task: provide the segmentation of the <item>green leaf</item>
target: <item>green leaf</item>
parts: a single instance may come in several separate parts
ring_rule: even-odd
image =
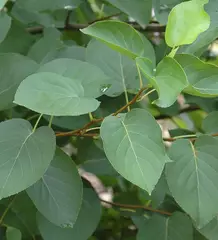
[[[139,0],[135,1],[129,0],[107,0],[107,1],[131,17],[135,20],[142,26],[143,26],[146,24],[148,24],[151,18],[152,0]]]
[[[160,24],[166,25],[167,24],[168,16],[172,8],[176,5],[182,2],[182,0],[153,0],[153,4],[155,16]]]
[[[122,115],[118,118],[113,116],[106,117],[101,126],[101,130],[100,131],[105,153],[115,170],[125,178],[136,185],[151,193],[162,173],[165,163],[168,159],[165,152],[160,129],[154,118],[146,111],[141,109],[134,109],[130,112]]]
[[[47,1],[41,0],[30,0],[32,1],[26,0],[16,0],[16,4],[20,5],[23,8],[29,11],[44,11],[48,10],[53,11],[59,9],[64,9],[65,6],[69,6],[69,5],[73,8],[77,7],[81,4],[82,0],[45,0]]]
[[[181,67],[176,60],[170,57],[165,57],[158,65],[156,71],[153,70],[151,62],[148,59],[144,58],[136,58],[136,62],[139,67],[142,71],[145,76],[149,79],[151,83],[157,91],[159,96],[159,99],[154,102],[154,103],[163,108],[165,108],[171,106],[176,100],[181,91],[187,86],[188,86],[188,82],[185,73]]]
[[[218,132],[218,123],[217,125],[218,117],[218,112],[216,111],[214,112],[212,112],[203,120],[202,127],[205,132],[209,134],[213,134]]]
[[[8,1],[6,0],[0,0],[0,9],[2,9],[6,3]]]
[[[20,231],[20,230],[17,229],[12,227],[8,227],[6,233],[6,239],[9,240],[22,240],[22,235]]]
[[[137,235],[137,240],[151,240],[155,239],[162,240],[192,240],[193,236],[192,223],[188,216],[185,215],[179,212],[175,212],[171,217],[167,218],[157,215],[153,215],[153,217],[142,226],[139,229],[139,231]]]
[[[204,4],[205,3],[193,0],[191,1],[183,2],[175,6],[170,13],[168,19],[166,30],[166,41],[167,45],[174,48],[174,47],[187,44],[190,44],[195,41],[199,34],[205,31],[209,28],[210,23],[210,19],[209,15],[205,12],[204,8]]]
[[[90,121],[88,114],[84,115],[78,116],[61,116],[53,117],[52,121],[52,125],[62,129],[73,130],[75,130],[81,128]],[[47,115],[43,115],[43,116],[47,121],[49,123],[51,116]]]
[[[93,139],[84,139],[79,142],[78,146],[77,161],[78,159],[81,163],[80,167],[86,171],[92,173],[96,175],[104,176],[105,175],[112,175],[112,176],[117,174],[113,167],[111,165],[104,152],[97,144],[101,144],[102,143],[96,140],[95,142]]]
[[[178,51],[196,55],[200,57],[203,52],[207,49],[208,45],[218,37],[218,25],[217,27],[218,19],[218,6],[216,1],[209,1],[205,6],[205,11],[209,14],[210,18],[210,25],[208,29],[204,32],[199,35],[198,37],[192,44],[184,46]]]
[[[44,60],[50,53],[50,52],[58,49],[63,46],[63,42],[60,39],[61,33],[56,29],[52,28],[48,28],[44,30],[44,36],[35,43],[30,49],[28,53],[28,57],[32,58],[34,60],[39,63],[42,63]]]
[[[8,207],[10,203],[11,205],[9,209],[3,220],[3,223],[8,226],[13,227],[20,230],[22,234],[23,239],[33,239],[33,236],[37,234],[38,232],[36,221],[36,214],[37,210],[28,196],[25,191],[23,191],[17,195],[6,199],[1,200],[0,205],[3,201],[6,208],[7,207]],[[13,200],[12,205],[11,203]]]
[[[1,79],[0,84],[0,110],[3,110],[12,107],[14,96],[17,89],[19,85],[22,81],[24,78],[33,73],[37,69],[38,65],[33,61],[26,57],[13,53],[7,53],[5,54],[0,54],[0,67],[1,65],[0,72]]]
[[[143,56],[145,47],[141,36],[133,27],[123,22],[121,22],[112,20],[110,21],[103,21],[97,22],[93,24],[88,27],[81,30],[83,33],[91,36],[102,41],[106,44],[113,49],[126,55],[132,58],[138,57],[139,56]]]
[[[211,221],[210,221],[207,225],[200,229],[198,229],[201,234],[205,236],[208,240],[216,240],[218,235],[218,218],[217,216]]]
[[[41,215],[38,215],[37,219],[39,230],[42,235],[44,240],[58,240],[62,239],[66,240],[70,240],[74,239],[79,240],[87,240],[92,234],[96,228],[99,222],[101,214],[101,207],[100,202],[97,195],[96,194],[93,190],[88,188],[84,188],[83,201],[81,209],[78,217],[76,222],[73,227],[74,228],[61,228],[54,225]],[[81,228],[82,225],[82,230]]]
[[[44,65],[40,68],[39,68],[38,72],[50,72],[55,73],[68,78],[74,79],[82,85],[84,89],[84,96],[88,97],[92,97],[96,98],[105,93],[102,89],[110,83],[109,81],[109,77],[105,75],[105,73],[99,68],[89,63],[83,62],[78,60],[63,58],[61,59],[56,59]]]
[[[41,72],[32,75],[26,78],[20,85],[16,93],[14,102],[19,105],[24,106],[34,111],[44,114],[55,116],[75,116],[84,114],[90,112],[95,111],[98,107],[100,103],[93,98],[88,97],[84,96],[84,90],[81,84],[76,80],[61,76],[55,73]]]
[[[12,195],[25,189],[33,184],[41,178],[47,169],[53,157],[55,150],[55,137],[54,133],[50,128],[46,127],[41,127],[34,132],[32,132],[32,128],[29,122],[21,119],[13,119],[0,123],[0,133],[1,131],[0,140],[0,150],[1,154],[0,159],[0,199]]]
[[[86,48],[78,46],[64,46],[62,47],[54,50],[48,53],[43,59],[41,63],[42,64],[44,64],[58,58],[64,58],[75,59],[83,61],[85,61],[85,52]]]
[[[202,227],[215,217],[218,211],[218,208],[216,200],[218,197],[218,185],[217,181],[218,175],[218,164],[217,160],[218,154],[218,147],[217,149],[218,140],[209,136],[202,136],[197,139],[194,148],[189,140],[179,140],[174,143],[170,149],[169,154],[170,158],[175,162],[167,164],[166,169],[166,176],[170,191],[177,202],[193,219],[199,227]],[[207,208],[205,208],[205,204],[207,204]]]
[[[206,63],[205,63],[198,58],[192,55],[184,54],[179,54],[175,57],[179,64],[181,65],[185,72],[189,82],[189,86],[183,90],[186,92],[190,94],[205,97],[211,97],[218,96],[218,82],[217,78],[218,74],[218,67],[214,65]]]
[[[26,55],[34,40],[35,39],[34,36],[29,34],[19,22],[13,20],[9,31],[3,42],[0,43],[0,52],[3,53],[9,53],[7,52],[14,53],[19,53],[25,55]],[[16,39],[16,41],[13,40]]]
[[[134,60],[122,55],[119,53],[111,49],[104,44],[96,40],[89,42],[87,48],[87,52],[86,57],[87,61],[99,67],[106,75],[110,77],[108,80],[108,84],[112,84],[111,85],[108,90],[105,91],[105,94],[109,96],[117,96],[125,91],[129,91],[133,90],[138,91],[139,87],[139,83],[137,69]]]
[[[11,17],[10,17],[3,11],[1,11],[0,14],[0,29],[1,33],[0,38],[0,43],[4,40],[11,26]],[[0,3],[0,7],[1,9],[1,5]]]
[[[75,164],[73,162],[64,152],[57,148],[54,158],[51,163],[48,169],[44,175],[39,181],[26,190],[29,196],[41,214],[45,216],[49,221],[58,226],[63,227],[73,227],[74,223],[75,223],[79,213],[82,201],[82,183]]]

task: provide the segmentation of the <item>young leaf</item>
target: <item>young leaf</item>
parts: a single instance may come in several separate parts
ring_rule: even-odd
[[[193,238],[193,232],[192,223],[188,216],[182,213],[176,212],[178,213],[174,213],[171,217],[166,218],[162,216],[156,215],[155,215],[148,221],[142,226],[139,229],[139,231],[137,235],[137,240],[152,240],[156,239],[161,240],[175,240],[173,239],[180,240],[192,240]]]
[[[210,19],[209,15],[205,12],[204,7],[204,2],[194,1],[196,0],[190,0],[192,1],[183,2],[175,6],[171,11],[169,15],[166,30],[166,41],[167,45],[174,48],[174,47],[187,44],[190,44],[195,41],[199,34],[205,31],[209,28],[210,23]]]
[[[184,54],[179,54],[175,57],[184,70],[187,76],[189,82],[189,86],[183,91],[190,94],[199,96],[208,97],[218,96],[218,67],[214,65],[206,63],[205,63],[198,58],[192,55]]]
[[[218,211],[218,208],[216,200],[218,197],[218,184],[217,180],[218,176],[218,164],[217,160],[218,154],[218,147],[217,149],[218,140],[209,136],[200,136],[193,147],[189,140],[179,140],[174,143],[170,149],[169,154],[170,158],[175,162],[167,164],[166,169],[166,176],[170,191],[177,202],[193,219],[199,227],[202,227],[215,217]],[[206,209],[204,204],[208,204],[210,202]]]
[[[105,75],[103,71],[99,68],[89,63],[83,62],[78,60],[63,58],[60,59],[56,59],[52,61],[47,63],[39,68],[38,72],[50,72],[55,73],[68,78],[74,79],[81,83],[84,89],[84,96],[96,98],[104,94],[102,90],[105,86],[109,85],[109,77]]]
[[[200,57],[202,54],[207,48],[209,44],[215,40],[218,36],[218,24],[217,26],[218,20],[218,5],[216,1],[209,1],[205,6],[204,8],[207,13],[209,14],[210,18],[210,25],[208,29],[205,32],[201,33],[198,37],[192,44],[183,46],[179,49],[179,52],[193,54]]]
[[[53,157],[55,150],[55,137],[54,133],[50,128],[46,127],[41,127],[34,132],[32,132],[32,128],[29,122],[21,119],[13,119],[0,123],[0,150],[1,154],[0,159],[0,199],[4,198],[19,192],[25,189],[33,184],[41,178],[47,169]]]
[[[10,28],[11,24],[11,17],[10,17],[3,11],[1,11],[0,14],[0,29],[1,33],[0,38],[0,43],[4,40]]]
[[[0,72],[1,79],[0,84],[0,110],[3,110],[12,107],[15,93],[19,85],[23,79],[34,72],[35,72],[38,67],[38,65],[33,61],[26,57],[13,53],[7,53],[3,54],[0,54],[0,67],[1,65]]]
[[[154,188],[163,170],[165,163],[168,159],[166,155],[159,126],[151,115],[147,111],[140,109],[133,109],[132,111],[119,117],[110,116],[105,118],[101,126],[100,132],[105,152],[109,160],[117,172],[121,174],[125,178],[131,182],[145,190],[150,194]]]
[[[153,71],[151,63],[148,59],[144,58],[136,58],[136,60],[137,64],[142,71],[144,75],[148,78],[157,91],[159,96],[159,99],[155,101],[155,105],[156,104],[160,107],[165,108],[171,106],[176,100],[181,91],[187,86],[188,86],[188,82],[185,74],[183,70],[176,60],[170,57],[165,57],[158,65],[156,70],[154,73]]]
[[[95,111],[98,107],[100,103],[96,99],[84,96],[84,90],[81,84],[76,80],[61,76],[55,73],[41,72],[32,75],[26,78],[20,85],[16,93],[14,102],[19,105],[24,106],[34,111],[44,114],[55,116],[75,116],[84,114],[90,112]]]
[[[83,202],[76,222],[73,227],[74,228],[64,228],[58,227],[54,225],[45,218],[42,215],[38,214],[37,219],[39,230],[42,235],[44,240],[58,240],[62,239],[66,240],[70,240],[74,239],[79,240],[87,240],[92,234],[96,228],[99,222],[101,214],[101,207],[100,202],[97,195],[96,194],[93,190],[88,188],[84,188],[83,195]],[[83,226],[83,227],[81,231],[81,226]]]
[[[84,29],[80,30],[84,33],[102,41],[113,49],[122,53],[132,58],[134,58],[138,56],[143,56],[145,47],[143,43],[143,41],[140,35],[134,28],[127,24],[122,22],[112,20],[110,21],[103,21],[97,22]]]
[[[138,0],[134,1],[130,0],[107,0],[107,1],[134,19],[142,26],[143,26],[149,23],[151,17],[152,1],[153,0]]]

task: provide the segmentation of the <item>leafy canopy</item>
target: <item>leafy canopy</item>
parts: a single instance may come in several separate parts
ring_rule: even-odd
[[[218,19],[218,0],[34,0],[0,0],[0,203],[0,239],[5,240],[117,240],[216,240],[218,235],[218,63],[217,55]]]

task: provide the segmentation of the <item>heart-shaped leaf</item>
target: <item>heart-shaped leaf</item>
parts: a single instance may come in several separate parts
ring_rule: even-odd
[[[107,0],[107,1],[134,19],[142,26],[144,26],[149,23],[151,17],[152,1],[153,0],[140,0],[136,1],[128,0],[122,1],[124,0]]]
[[[100,103],[93,98],[87,97],[84,94],[84,90],[82,86],[78,81],[53,73],[45,72],[40,72],[32,75],[26,78],[21,84],[18,89],[16,93],[14,102],[18,104],[26,107],[34,111],[44,114],[55,116],[75,116],[84,114],[90,112],[95,111],[98,107]]]
[[[96,98],[104,94],[103,90],[105,86],[109,85],[109,77],[105,75],[103,71],[99,68],[98,67],[86,62],[84,62],[77,60],[64,58],[60,58],[47,63],[41,67],[39,68],[38,72],[50,72],[55,73],[68,78],[74,79],[81,83],[84,89],[84,96]]]
[[[57,148],[55,156],[50,165],[48,169],[44,175],[39,181],[26,190],[28,194],[37,208],[49,221],[58,226],[63,227],[73,227],[74,223],[75,223],[79,213],[82,201],[82,183],[76,167],[71,158],[67,156],[64,152]]]
[[[156,71],[153,70],[151,62],[148,59],[144,58],[136,58],[136,60],[137,64],[142,71],[143,73],[148,79],[157,91],[159,96],[159,99],[155,101],[155,105],[156,104],[161,107],[164,108],[171,106],[176,100],[178,96],[185,87],[188,86],[188,82],[185,73],[181,67],[176,60],[170,57],[165,57],[158,65]]]
[[[209,136],[200,136],[196,142],[194,148],[190,140],[179,140],[174,143],[170,149],[169,154],[170,158],[175,161],[166,165],[166,176],[170,191],[177,202],[194,220],[199,227],[202,227],[214,218],[218,211],[218,207],[216,199],[218,199],[218,160],[217,162],[218,154],[218,147],[217,149],[218,140]],[[211,203],[205,209],[205,205],[209,202]]]
[[[205,31],[209,28],[210,23],[210,19],[209,15],[205,12],[204,7],[204,2],[200,1],[192,0],[191,1],[183,2],[175,6],[171,11],[169,15],[166,30],[166,37],[165,35],[167,46],[174,47],[187,44],[190,44],[195,41],[199,34]]]
[[[108,83],[111,85],[108,90],[105,91],[105,95],[112,96],[117,96],[126,91],[138,91],[139,87],[139,80],[137,79],[138,75],[136,66],[134,60],[131,59],[113,50],[101,42],[96,40],[89,42],[87,48],[87,52],[86,57],[87,61],[101,68],[107,76],[110,76]]]
[[[211,97],[218,96],[218,67],[214,65],[206,63],[205,63],[198,58],[192,55],[184,54],[179,54],[175,57],[184,70],[187,76],[188,82],[189,80],[189,86],[183,90],[185,91],[184,92],[194,95],[206,97]]]
[[[0,123],[0,153],[1,151],[0,160],[0,199],[4,198],[19,192],[27,188],[33,184],[41,178],[47,169],[53,157],[55,150],[55,137],[54,133],[50,128],[46,127],[42,127],[38,128],[35,132],[32,132],[32,128],[29,122],[21,119],[13,119]]]
[[[100,131],[103,142],[104,149],[107,156],[112,165],[116,170],[118,172],[129,181],[151,193],[160,177],[167,159],[162,139],[160,128],[153,117],[146,111],[141,109],[133,109],[132,111],[119,117],[110,116],[105,118],[101,126],[101,130]]]
[[[5,54],[0,54],[0,67],[1,65],[0,72],[1,79],[0,84],[0,110],[3,110],[12,107],[13,103],[14,96],[19,85],[22,81],[25,78],[36,71],[38,67],[38,66],[35,62],[28,58],[18,54],[12,53],[3,53]]]
[[[79,240],[86,240],[89,238],[96,228],[99,222],[101,215],[101,207],[99,199],[97,195],[91,188],[87,188],[85,187],[83,191],[83,202],[76,222],[72,228],[64,228],[58,227],[47,220],[46,218],[39,214],[37,217],[37,219],[39,230],[42,235],[44,240],[58,240],[62,238],[65,240],[70,240],[74,239]],[[81,225],[83,225],[83,228],[81,232],[81,229]]]
[[[134,58],[138,56],[143,56],[145,47],[141,36],[134,28],[127,24],[122,22],[111,20],[109,21],[103,21],[97,22],[91,25],[86,28],[81,30],[83,33],[91,36],[102,41],[113,49],[127,55],[128,56],[132,58]]]
[[[137,235],[137,240],[152,240],[156,239],[161,240],[184,240],[184,239],[188,240],[192,240],[193,238],[193,232],[192,223],[189,217],[184,214],[177,212],[178,213],[174,213],[171,217],[167,218],[166,218],[162,216],[155,215],[148,221],[139,228],[139,231]]]

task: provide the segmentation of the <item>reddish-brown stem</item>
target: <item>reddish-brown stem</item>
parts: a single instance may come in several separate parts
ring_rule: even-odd
[[[137,205],[124,204],[111,202],[101,199],[100,198],[101,202],[103,202],[109,204],[112,206],[124,208],[129,209],[143,209],[147,211],[153,212],[154,213],[158,213],[164,215],[171,216],[172,214],[172,213],[157,209],[154,209],[150,207],[145,206]]]
[[[94,119],[85,125],[81,128],[73,131],[67,132],[62,132],[56,133],[57,138],[58,137],[65,136],[87,136],[91,137],[92,136],[96,136],[96,134],[86,134],[86,130],[91,126],[98,123],[102,122],[104,119],[105,118],[100,118],[98,119]],[[136,95],[135,95],[133,99],[124,106],[122,107],[114,113],[113,112],[112,116],[116,116],[124,110],[129,106],[135,103],[139,97],[142,93],[144,91],[148,88],[145,87],[141,89],[140,90]]]

